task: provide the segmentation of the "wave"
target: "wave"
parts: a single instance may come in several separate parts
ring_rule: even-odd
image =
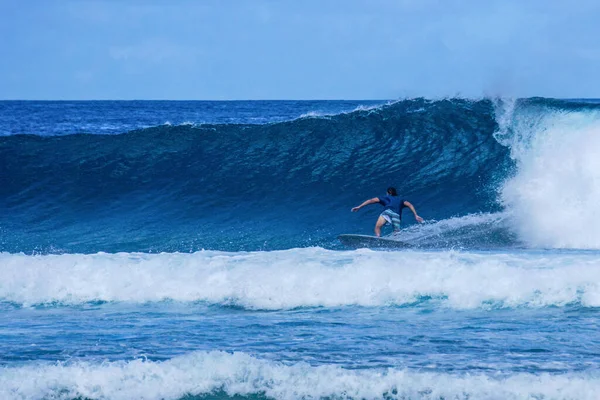
[[[338,233],[370,230],[376,210],[369,211],[370,216],[358,218],[347,211],[359,201],[378,194],[390,185],[395,185],[420,208],[425,217],[439,219],[465,212],[495,211],[493,197],[485,188],[494,179],[495,167],[510,163],[507,150],[491,136],[496,126],[492,102],[457,100],[433,101],[416,99],[324,118],[307,118],[267,125],[160,126],[114,136],[98,135],[78,135],[43,137],[27,135],[0,136],[0,170],[7,179],[0,189],[0,210],[8,217],[2,224],[7,233],[0,238],[3,251],[48,251],[55,249],[69,252],[122,251],[185,251],[202,249],[231,250],[279,249],[317,245],[330,246]]]
[[[272,250],[314,246],[341,248],[335,238],[339,233],[370,232],[378,211],[375,206],[357,215],[348,213],[350,208],[366,198],[379,195],[392,184],[416,206],[422,217],[453,229],[414,244],[428,248],[463,247],[471,250],[509,247],[600,248],[600,215],[595,206],[600,200],[600,169],[596,163],[600,104],[549,99],[495,100],[444,99],[440,100],[412,99],[330,116],[308,116],[290,121],[263,125],[230,124],[159,126],[117,135],[76,135],[44,137],[29,135],[0,136],[0,212],[5,216],[0,227],[0,251],[58,253],[195,251],[203,249],[231,251]],[[497,215],[506,215],[499,224],[472,225],[457,233],[447,222],[473,215]],[[405,214],[404,223],[410,227],[411,217]]]
[[[543,254],[522,252],[511,254],[496,253],[430,252],[381,252],[366,250],[348,252],[310,248],[271,252],[229,253],[208,251],[189,254],[153,254],[133,253],[80,255],[76,254],[34,256],[0,254],[0,268],[3,278],[0,284],[0,301],[26,306],[45,304],[70,305],[99,301],[145,303],[169,300],[183,302],[203,302],[211,305],[240,307],[255,310],[276,310],[303,307],[388,306],[467,309],[527,308],[575,306],[600,307],[600,262],[596,253],[572,254],[551,253]]]
[[[500,189],[502,203],[513,215],[514,229],[528,246],[559,248],[600,248],[600,211],[597,206],[600,200],[600,107],[596,104],[577,103],[541,102],[532,102],[502,104],[498,109],[500,125],[496,135],[499,142],[510,148],[511,156],[515,160],[518,172],[509,178]]]
[[[383,100],[349,101],[345,100],[333,101],[211,101],[109,101],[0,101],[0,136],[8,136],[18,134],[31,134],[41,136],[57,136],[75,134],[118,135],[134,130],[162,125],[243,124],[265,124],[293,120],[305,114],[314,114],[333,115],[362,107],[369,107],[387,102]]]
[[[548,400],[595,399],[600,387],[600,376],[593,373],[539,374],[476,373],[462,374],[418,372],[404,369],[351,370],[332,365],[313,366],[303,363],[289,365],[255,358],[243,353],[227,353],[215,351],[193,353],[162,362],[140,360],[102,363],[77,362],[46,365],[36,364],[0,370],[0,396],[5,399],[37,399],[42,398],[65,399],[165,399],[226,398],[297,399],[395,399],[412,400],[441,399],[543,399]]]

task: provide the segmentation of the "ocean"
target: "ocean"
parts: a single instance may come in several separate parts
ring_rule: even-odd
[[[390,101],[0,101],[0,399],[137,399],[158,400],[227,399],[576,400],[600,397],[600,100],[418,98]],[[343,233],[371,234],[381,207],[373,204],[353,214],[349,210],[366,199],[383,195],[390,185],[414,205],[425,222],[419,225],[405,208],[400,239],[413,246],[406,250],[349,249],[336,238]]]

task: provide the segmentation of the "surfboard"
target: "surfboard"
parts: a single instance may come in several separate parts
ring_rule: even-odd
[[[343,234],[338,236],[338,239],[346,246],[356,248],[410,248],[412,245],[390,237],[379,237],[366,235],[354,234]]]

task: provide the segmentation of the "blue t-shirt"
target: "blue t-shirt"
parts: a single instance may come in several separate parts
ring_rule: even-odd
[[[405,206],[404,201],[401,197],[397,196],[385,195],[387,196],[379,197],[379,202],[385,209],[389,209],[398,214],[401,220],[402,210]]]

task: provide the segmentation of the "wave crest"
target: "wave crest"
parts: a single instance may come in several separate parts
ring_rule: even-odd
[[[600,249],[600,212],[597,206],[600,202],[600,107],[596,104],[587,104],[529,101],[524,100],[497,104],[500,125],[496,136],[499,142],[510,148],[511,156],[515,161],[517,170],[501,187],[501,201],[513,217],[513,229],[531,247]]]

